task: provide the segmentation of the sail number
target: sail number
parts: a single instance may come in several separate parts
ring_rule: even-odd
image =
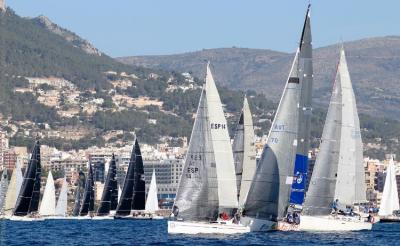
[[[284,131],[285,129],[285,125],[283,124],[275,124],[274,129],[276,131]]]
[[[270,138],[270,143],[272,143],[277,144],[279,141],[279,139],[275,137],[271,137],[273,138]]]
[[[215,123],[211,123],[211,129],[226,129],[226,124]]]
[[[186,177],[188,178],[192,178],[192,175],[198,174],[199,170],[199,168],[197,167],[188,167],[187,170]]]

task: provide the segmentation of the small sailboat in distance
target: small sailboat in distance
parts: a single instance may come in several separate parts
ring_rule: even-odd
[[[110,163],[106,180],[104,187],[102,196],[98,210],[95,219],[112,219],[118,204],[118,193],[117,174],[117,170],[115,157],[113,153]]]
[[[68,195],[68,184],[65,176],[63,179],[63,183],[60,191],[57,203],[55,210],[55,217],[61,219],[66,218],[67,216]]]
[[[378,215],[379,215],[381,223],[392,222],[400,222],[400,210],[398,192],[398,188],[396,180],[396,171],[393,159],[392,155],[389,161],[389,164],[386,170],[386,177],[380,206]]]
[[[299,223],[281,222],[278,229],[283,230],[322,231],[345,231],[370,230],[372,225],[359,209],[358,212],[353,209],[354,205],[359,205],[366,202],[366,191],[365,176],[362,156],[363,152],[359,120],[357,110],[355,97],[346,61],[344,49],[342,48],[340,52],[340,60],[338,66],[332,94],[322,135],[322,140],[319,153],[316,160],[309,188],[306,195],[305,201]]]
[[[82,194],[83,194],[82,190],[84,186],[85,180],[86,180],[85,175],[81,170],[79,173],[78,181],[77,181],[78,183],[75,189],[74,194],[75,194],[74,205],[72,215],[74,217],[78,217],[81,208],[82,200]]]
[[[236,130],[234,137],[233,146],[233,153],[235,165],[237,188],[239,204],[239,209],[243,207],[248,193],[250,188],[251,183],[256,167],[256,152],[254,140],[255,137],[254,132],[252,116],[246,95],[244,98],[243,107]]]
[[[126,174],[122,191],[121,195],[116,211],[114,218],[117,219],[151,219],[151,217],[145,216],[145,185],[144,170],[143,161],[138,140],[136,137],[133,148],[128,169]]]
[[[2,173],[0,177],[0,217],[1,219],[4,215],[4,212],[6,196],[7,191],[8,187],[8,175],[7,170],[8,169],[4,168]]]
[[[26,169],[22,185],[13,214],[10,220],[28,221],[32,221],[39,220],[38,213],[40,195],[41,179],[41,165],[40,148],[40,144],[37,140],[32,151],[31,157]]]
[[[12,173],[10,183],[9,181],[8,189],[6,194],[5,201],[4,214],[5,218],[9,218],[12,216],[14,208],[15,208],[18,196],[20,192],[23,180],[23,176],[22,173],[21,168],[18,161],[17,160],[16,166]]]
[[[82,203],[82,205],[79,212],[79,215],[78,219],[91,219],[94,215],[94,199],[95,201],[94,183],[93,170],[91,165],[89,162],[89,165],[85,186]]]
[[[56,202],[55,189],[54,181],[51,170],[49,172],[44,192],[39,211],[40,216],[44,217],[53,216],[55,215]]]
[[[235,234],[248,232],[249,228],[239,224],[230,217],[237,208],[237,189],[232,150],[231,146],[225,117],[224,116],[221,101],[208,63],[207,65],[206,82],[202,90],[187,152],[184,167],[182,172],[176,197],[170,221],[168,221],[168,233],[174,234],[181,233],[189,234],[208,233]]]
[[[153,218],[151,219],[163,219],[163,217],[162,216],[158,216],[156,213],[159,209],[159,204],[158,206],[159,200],[158,202],[157,188],[155,171],[153,168],[153,171],[149,189],[148,192],[148,193],[145,206],[145,212],[151,214],[149,215]]]

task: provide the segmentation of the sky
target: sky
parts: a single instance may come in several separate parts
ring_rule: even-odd
[[[180,53],[212,48],[235,47],[269,49],[286,52],[293,52],[296,48],[300,35],[305,13],[309,0],[162,0],[115,0],[111,1],[99,0],[6,0],[6,4],[14,10],[18,15],[26,17],[47,16],[55,23],[76,33],[107,54],[114,57],[137,55],[163,55]],[[398,26],[400,22],[400,0],[311,0],[312,27],[314,47],[320,47],[336,43],[341,40],[348,41],[371,37],[393,35],[400,35],[400,30]]]

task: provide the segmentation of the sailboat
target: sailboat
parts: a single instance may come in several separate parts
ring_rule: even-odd
[[[78,183],[76,188],[74,192],[75,196],[74,203],[74,207],[72,212],[72,216],[74,217],[78,217],[80,212],[82,201],[82,194],[83,194],[82,190],[86,179],[84,174],[81,170],[79,173]]]
[[[7,170],[8,169],[4,168],[0,178],[0,216],[1,216],[0,218],[2,218],[4,214],[5,202],[6,198],[6,194],[8,187],[8,175]]]
[[[399,214],[400,210],[397,184],[396,179],[396,172],[393,157],[391,157],[386,172],[386,177],[380,206],[378,215],[379,215],[381,223],[390,222],[400,222],[400,216]]]
[[[329,231],[343,231],[370,230],[372,227],[372,223],[368,222],[361,212],[355,216],[350,216],[342,213],[343,207],[349,208],[366,202],[366,189],[365,178],[362,155],[363,153],[360,127],[355,98],[346,61],[344,49],[342,48],[340,52],[340,60],[338,66],[330,103],[322,136],[322,140],[319,153],[316,160],[309,188],[307,192],[300,221],[297,225],[290,224],[283,222],[279,225],[279,229],[284,230]],[[338,204],[337,212],[332,212],[332,205],[334,201]]]
[[[244,233],[249,231],[248,227],[233,223],[233,219],[229,219],[238,205],[237,198],[237,190],[232,149],[230,142],[227,125],[219,95],[208,63],[207,65],[206,82],[202,90],[192,132],[183,170],[180,180],[178,190],[173,208],[172,218],[168,223],[168,232],[173,234],[180,233],[192,234],[203,233],[218,233],[229,234]]]
[[[40,216],[44,217],[53,216],[55,215],[56,202],[55,189],[54,181],[51,170],[49,172],[44,192],[39,211]]]
[[[68,184],[65,177],[63,179],[63,183],[60,191],[57,203],[55,208],[55,212],[54,216],[52,216],[45,218],[46,220],[51,219],[68,219],[67,214],[68,194]]]
[[[256,153],[254,139],[255,139],[254,132],[252,117],[249,105],[246,96],[244,97],[243,108],[239,120],[234,137],[233,146],[233,153],[235,165],[235,169],[237,186],[237,191],[239,204],[239,208],[243,208],[246,198],[250,188],[251,183],[256,167]]]
[[[13,216],[9,219],[12,220],[29,221],[40,220],[37,213],[38,213],[40,195],[41,177],[41,169],[40,148],[40,144],[37,140],[32,152],[30,160],[26,169],[21,189],[19,193],[15,208],[13,212]]]
[[[103,191],[102,197],[99,208],[98,208],[96,217],[93,218],[97,219],[99,218],[102,219],[107,218],[112,219],[118,204],[118,193],[117,174],[117,170],[115,158],[114,154],[113,153],[112,158],[109,167],[107,176]]]
[[[299,194],[292,194],[294,183],[300,183],[305,182],[297,178],[305,174],[302,170],[307,163],[306,154],[307,145],[306,142],[307,135],[298,131],[307,131],[308,117],[307,115],[311,113],[310,106],[306,97],[310,96],[311,85],[312,81],[312,61],[310,15],[310,4],[307,10],[299,46],[295,54],[294,60],[279,104],[268,135],[267,143],[264,147],[262,154],[256,169],[244,207],[241,223],[250,227],[251,231],[263,231],[276,230],[279,221],[284,220],[290,208],[292,197],[301,197],[301,192],[299,189]]]
[[[145,183],[143,162],[139,145],[137,137],[136,139],[133,148],[127,173],[126,174],[122,191],[121,195],[116,211],[114,218],[117,219],[150,219],[150,217],[146,217],[144,212],[145,208]]]
[[[4,217],[9,219],[12,215],[15,208],[18,196],[20,192],[23,181],[23,177],[21,169],[21,168],[18,161],[15,168],[12,173],[10,182],[9,183],[8,188],[5,199],[4,213]]]
[[[86,180],[85,185],[81,207],[79,211],[79,215],[78,219],[91,219],[94,215],[94,202],[95,198],[94,185],[94,180],[92,167],[90,163],[89,163],[88,167],[89,166]]]
[[[154,219],[163,219],[163,217],[161,216],[159,216],[155,213],[159,210],[158,201],[157,188],[155,171],[153,168],[153,171],[149,189],[146,201],[145,208],[146,213],[149,213],[153,220]]]

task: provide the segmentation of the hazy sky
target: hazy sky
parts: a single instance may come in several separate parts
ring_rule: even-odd
[[[291,52],[295,50],[299,38],[303,20],[308,1],[304,0],[140,0],[113,0],[109,1],[101,0],[6,0],[8,5],[20,15],[33,17],[42,14],[48,17],[56,23],[78,34],[92,43],[102,51],[112,56],[168,54],[199,50],[204,48],[239,47],[270,49]],[[391,35],[400,35],[400,0],[312,0],[312,23],[314,46],[319,47],[334,43],[340,40],[353,40],[369,37]]]

